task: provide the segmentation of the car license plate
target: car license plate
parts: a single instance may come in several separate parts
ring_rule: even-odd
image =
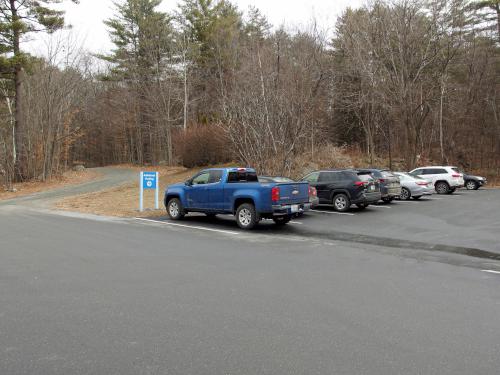
[[[298,213],[299,211],[299,205],[292,205],[291,208],[291,212],[294,213]]]

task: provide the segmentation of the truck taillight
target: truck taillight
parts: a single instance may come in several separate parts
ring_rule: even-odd
[[[315,187],[310,186],[309,189],[309,196],[316,197],[317,195],[317,191]]]
[[[278,202],[280,199],[280,188],[276,186],[272,188],[271,194],[272,202]]]

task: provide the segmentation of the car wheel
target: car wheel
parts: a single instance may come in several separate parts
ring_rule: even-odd
[[[401,190],[400,199],[403,200],[409,200],[411,196],[411,193],[409,189],[403,187]]]
[[[181,201],[177,198],[173,198],[168,201],[167,208],[167,212],[171,220],[178,220],[182,219],[185,215],[184,209],[183,209]]]
[[[480,187],[479,186],[477,182],[472,180],[468,180],[465,185],[465,186],[467,189],[468,190],[476,190]]]
[[[280,226],[288,224],[291,220],[291,217],[289,216],[281,216],[273,218],[273,222],[274,221],[276,225],[280,225]]]
[[[346,194],[341,193],[334,196],[333,201],[334,210],[340,212],[345,212],[349,210],[350,206],[351,205],[350,200]]]
[[[413,196],[414,201],[415,200],[419,200],[422,196]]]
[[[369,205],[370,204],[356,204],[357,207],[361,210],[362,210],[366,209]]]
[[[248,203],[244,203],[238,207],[236,214],[236,220],[239,227],[243,229],[252,229],[258,222],[256,211],[254,206]]]
[[[444,182],[439,182],[435,184],[435,189],[438,194],[448,194],[450,189],[448,183]]]

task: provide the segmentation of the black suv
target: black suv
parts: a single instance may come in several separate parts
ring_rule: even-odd
[[[310,183],[310,185],[316,188],[320,204],[329,204],[333,205],[335,211],[342,212],[348,211],[351,205],[355,204],[361,209],[367,208],[369,204],[375,203],[381,199],[380,188],[378,182],[373,179],[369,174],[359,172],[352,170],[323,170],[313,172],[301,179]]]

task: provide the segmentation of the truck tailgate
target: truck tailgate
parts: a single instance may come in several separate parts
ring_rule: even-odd
[[[293,183],[280,183],[276,185],[280,189],[279,202],[273,202],[281,205],[296,204],[307,203],[309,200],[309,184],[306,182],[297,182]]]

